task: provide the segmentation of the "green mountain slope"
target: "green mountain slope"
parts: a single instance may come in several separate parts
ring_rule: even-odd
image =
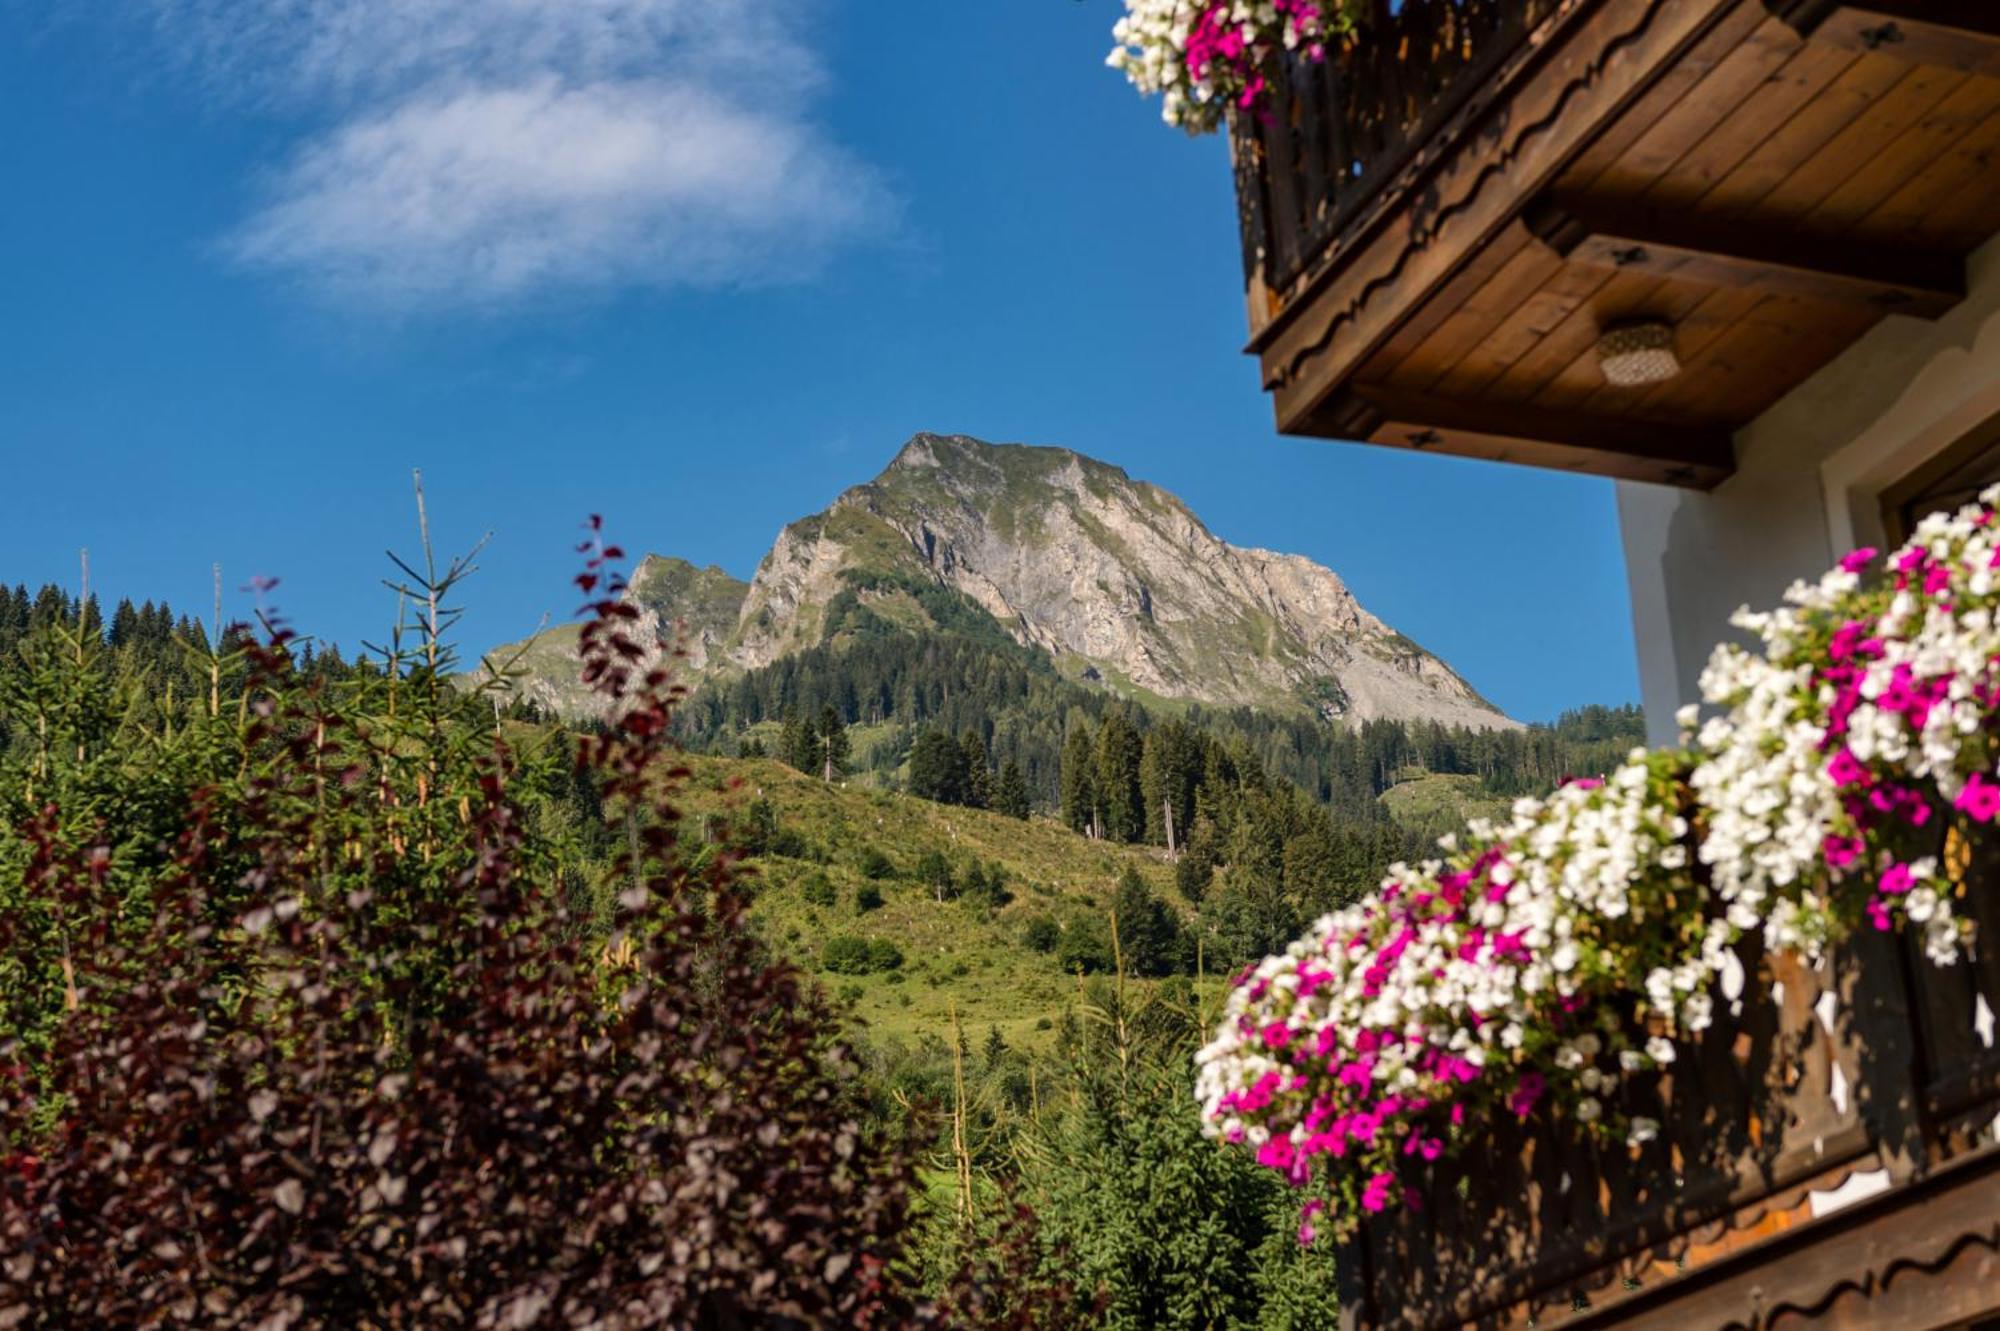
[[[1078,993],[1078,978],[1064,970],[1060,950],[1038,951],[1024,938],[1032,921],[1047,918],[1062,930],[1106,925],[1119,878],[1130,867],[1185,921],[1194,918],[1172,886],[1172,868],[1161,851],[1089,840],[1044,817],[1026,821],[808,777],[773,761],[693,757],[686,806],[694,827],[713,815],[744,821],[758,800],[770,801],[781,844],[753,857],[760,881],[753,913],[768,936],[834,991],[852,999],[858,1016],[881,1034],[908,1038],[945,1029],[948,1005],[954,1002],[967,1029],[978,1034],[995,1025],[1016,1048],[1046,1044],[1051,1025]],[[961,881],[976,860],[983,876],[998,868],[1011,901],[997,907],[967,895],[941,901],[917,873],[927,855],[942,857]],[[821,965],[829,939],[844,936],[892,944],[903,956],[900,966],[863,975],[828,971]],[[856,895],[869,886],[881,894],[881,906],[860,911]],[[868,876],[871,850],[891,866],[883,877]],[[1128,982],[1142,988],[1154,982],[1135,977]]]

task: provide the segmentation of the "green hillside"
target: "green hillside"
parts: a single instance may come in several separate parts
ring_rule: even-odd
[[[907,1037],[943,1031],[954,999],[966,1029],[979,1034],[996,1025],[1013,1048],[1046,1046],[1054,1022],[1078,993],[1078,978],[1064,971],[1055,951],[1037,952],[1023,939],[1031,921],[1044,916],[1066,930],[1085,920],[1106,921],[1118,879],[1129,865],[1184,918],[1192,917],[1174,891],[1171,867],[1160,850],[1090,840],[1045,817],[1021,821],[997,813],[945,805],[836,780],[831,786],[773,761],[694,757],[687,803],[692,827],[716,816],[745,821],[758,800],[770,801],[786,854],[767,850],[754,859],[761,881],[753,913],[769,937],[851,1002],[860,1017],[882,1035]],[[977,860],[984,873],[998,866],[1012,900],[996,907],[966,896],[940,902],[916,874],[927,852],[944,857],[959,877]],[[839,935],[891,942],[903,955],[900,967],[872,974],[836,974],[820,966],[827,940]],[[865,852],[877,851],[893,866],[885,878],[868,877]],[[818,877],[833,889],[834,905],[812,903],[807,886]],[[856,894],[871,885],[883,898],[880,908],[858,911]]]

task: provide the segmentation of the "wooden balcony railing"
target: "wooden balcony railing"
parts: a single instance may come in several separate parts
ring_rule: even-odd
[[[1340,241],[1417,175],[1448,127],[1474,118],[1495,100],[1510,66],[1528,55],[1537,27],[1553,15],[1577,8],[1583,0],[1370,0],[1356,39],[1316,62],[1295,54],[1284,65],[1265,111],[1235,117],[1233,139],[1246,274],[1253,292],[1252,324],[1259,328],[1283,306],[1287,295],[1340,247]],[[1267,297],[1268,308],[1257,309],[1259,291]]]
[[[1880,1204],[2000,1163],[1993,1136],[2000,1099],[2000,859],[1988,843],[1966,874],[1963,903],[1988,943],[1974,961],[1940,969],[1894,937],[1868,935],[1815,971],[1784,957],[1754,963],[1738,1004],[1664,1072],[1629,1079],[1621,1089],[1627,1112],[1662,1118],[1660,1137],[1638,1149],[1594,1143],[1572,1128],[1545,1122],[1511,1127],[1434,1174],[1419,1209],[1366,1224],[1350,1272],[1348,1322],[1357,1327],[1731,1326],[1719,1311],[1751,1297],[1805,1312],[1846,1281],[1868,1283],[1864,1253],[1906,1267],[2000,1233],[2000,1169],[1982,1173],[1967,1224],[1928,1198],[1917,1223],[1906,1212],[1869,1220],[1867,1211],[1807,1228],[1868,1193]],[[1879,1228],[1840,1248],[1809,1243],[1832,1223],[1852,1229],[1857,1217]],[[1730,1292],[1704,1291],[1731,1262],[1755,1267],[1753,1285]],[[1781,1238],[1807,1255],[1755,1261],[1757,1249]],[[1696,1316],[1685,1301],[1700,1291],[1712,1295]],[[1852,1325],[1935,1325],[1891,1318]],[[1771,1325],[1745,1309],[1742,1326]],[[2000,1255],[1982,1251],[1982,1260],[2000,1270]]]

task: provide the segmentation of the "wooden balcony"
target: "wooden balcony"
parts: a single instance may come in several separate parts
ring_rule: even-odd
[[[1360,41],[1317,65],[1299,60],[1282,73],[1269,114],[1237,116],[1233,136],[1252,340],[1283,431],[1707,488],[1732,471],[1732,434],[1888,315],[1933,319],[1964,295],[1964,256],[2000,229],[2000,2],[1989,0],[1445,0],[1376,0]],[[1669,324],[1681,373],[1645,387],[1606,382],[1595,347],[1602,331],[1637,320]]]
[[[1785,959],[1754,967],[1739,1004],[1666,1070],[1620,1087],[1627,1113],[1662,1117],[1660,1138],[1639,1149],[1597,1144],[1557,1123],[1508,1131],[1435,1174],[1418,1211],[1368,1223],[1348,1270],[1350,1328],[1618,1328],[1622,1331],[1769,1330],[1815,1326],[1931,1331],[1990,1328],[2000,1313],[2000,1056],[1994,1023],[2000,1019],[2000,848],[1988,842],[1962,871],[1966,905],[1988,943],[1978,962],[1938,969],[1890,936],[1870,935],[1817,972]]]

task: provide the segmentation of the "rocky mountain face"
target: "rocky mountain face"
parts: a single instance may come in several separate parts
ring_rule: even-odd
[[[720,571],[648,555],[627,592],[662,631],[678,622],[690,669],[704,675],[763,666],[839,632],[841,606],[859,602],[890,622],[916,629],[942,629],[929,588],[957,592],[1018,642],[1047,652],[1064,674],[1136,696],[1285,710],[1308,708],[1333,721],[1422,720],[1484,728],[1515,726],[1442,662],[1364,610],[1335,573],[1299,556],[1233,546],[1213,535],[1178,497],[1067,449],[988,444],[962,436],[919,435],[910,440],[881,475],[840,495],[829,509],[785,527],[747,586]],[[556,667],[574,660],[574,631],[544,634],[526,649],[523,688],[546,704],[570,712],[580,705]]]

